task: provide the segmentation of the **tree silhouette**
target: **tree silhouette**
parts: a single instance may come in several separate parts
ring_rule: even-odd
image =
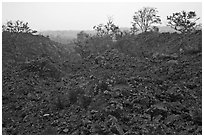
[[[147,32],[145,31],[151,30],[151,26],[152,24],[156,24],[161,23],[160,15],[159,17],[157,14],[158,10],[157,12],[156,8],[149,7],[145,7],[137,11],[133,17],[132,28],[131,27],[132,32],[136,32],[140,29],[143,32]]]
[[[118,26],[115,25],[112,18],[110,18],[109,16],[108,21],[105,25],[101,24],[100,24],[97,26],[92,27],[96,30],[97,34],[97,35],[101,37],[102,36],[108,35],[112,37],[112,38],[118,36],[116,35],[121,35],[121,32]]]
[[[191,32],[194,30],[195,30],[196,26],[196,21],[200,19],[201,18],[197,18],[196,15],[197,14],[193,11],[188,12],[184,11],[179,12],[173,13],[173,15],[171,16],[167,16],[167,20],[169,20],[168,22],[168,26],[169,26],[182,33],[186,33]]]
[[[9,32],[22,33],[29,33],[33,34],[37,32],[36,30],[29,29],[31,28],[28,26],[28,22],[24,23],[23,21],[18,20],[16,21],[9,21],[4,25],[2,25],[2,29],[3,33],[5,31]]]

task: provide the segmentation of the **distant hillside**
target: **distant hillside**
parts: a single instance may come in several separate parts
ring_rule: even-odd
[[[47,30],[49,31],[44,31],[38,32],[41,34],[45,36],[49,36],[50,39],[56,42],[58,42],[64,44],[68,44],[72,42],[72,40],[77,38],[77,34],[81,31],[79,30],[65,30],[61,31],[55,30],[57,31]],[[88,31],[84,31],[87,33],[93,35],[95,32],[91,30],[86,30]]]
[[[61,30],[63,31],[55,30],[57,31],[53,30],[49,30],[45,31],[41,31],[39,32],[40,34],[45,36],[49,36],[50,39],[56,42],[58,42],[64,44],[68,44],[72,43],[73,39],[76,39],[77,38],[77,34],[82,30]],[[175,30],[167,26],[159,26],[159,30],[161,33],[164,32],[168,32],[172,33],[176,31]],[[91,35],[94,35],[96,32],[93,30],[85,30],[85,32]],[[120,29],[123,31],[129,30],[129,28],[127,27],[121,27]]]
[[[159,26],[159,32],[162,32],[160,33],[165,32],[170,32],[171,33],[176,32],[174,29],[168,26]]]

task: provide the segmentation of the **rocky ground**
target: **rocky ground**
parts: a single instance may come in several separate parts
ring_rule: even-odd
[[[106,51],[98,55],[93,54],[83,59],[80,65],[73,64],[69,72],[62,71],[60,67],[49,58],[45,57],[31,61],[20,63],[3,69],[2,78],[2,133],[16,135],[33,134],[59,134],[63,135],[67,134],[76,135],[111,135],[115,134],[120,135],[183,135],[198,135],[202,134],[202,51],[192,52],[177,54],[156,54],[142,59],[125,54],[116,49],[107,49]]]

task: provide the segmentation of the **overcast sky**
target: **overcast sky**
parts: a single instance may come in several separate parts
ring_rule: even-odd
[[[47,3],[37,2],[33,3],[19,2],[13,3],[15,2],[2,2],[2,24],[9,20],[22,20],[29,23],[30,27],[39,31],[42,30],[92,30],[93,26],[101,23],[105,24],[109,16],[113,17],[115,24],[121,27],[131,27],[132,18],[135,12],[143,7],[154,7],[158,9],[158,15],[160,15],[162,20],[162,25],[166,25],[166,16],[168,16],[175,12],[179,12],[182,10],[189,11],[191,10],[196,12],[198,17],[203,17],[202,16],[202,4],[198,2],[187,2],[183,3],[183,2],[178,3],[174,2],[168,2],[160,3],[162,2],[144,3],[140,2],[130,3],[124,3],[109,3],[93,3],[88,2],[84,3],[80,2],[80,3]],[[199,23],[201,23],[201,18]]]

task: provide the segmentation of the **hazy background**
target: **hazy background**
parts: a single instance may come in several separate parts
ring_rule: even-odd
[[[162,2],[144,3],[139,2],[131,3],[115,3],[111,2],[101,3],[87,3],[89,2],[81,3],[62,3],[58,2],[54,3],[42,2],[28,2],[30,3],[22,2],[2,2],[2,23],[6,23],[9,20],[22,20],[29,23],[29,26],[34,29],[39,31],[48,30],[92,30],[94,25],[97,25],[101,23],[106,23],[107,19],[109,16],[113,17],[115,24],[121,27],[131,27],[132,18],[135,12],[143,7],[154,7],[158,9],[158,15],[160,15],[162,20],[162,25],[166,25],[166,16],[172,15],[172,13],[177,12],[184,10],[188,11],[192,10],[196,12],[197,16],[201,18],[197,23],[202,23],[202,3],[196,2],[166,2],[160,3]]]

